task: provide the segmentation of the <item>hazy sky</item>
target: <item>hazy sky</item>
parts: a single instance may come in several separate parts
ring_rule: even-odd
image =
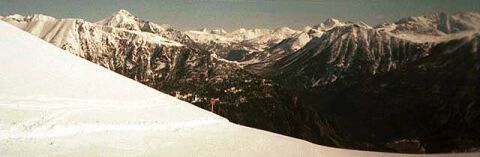
[[[169,24],[180,30],[206,28],[224,28],[228,30],[240,28],[274,28],[282,26],[297,28],[320,23],[327,18],[332,17],[345,21],[363,21],[369,24],[374,25],[383,22],[391,22],[403,17],[428,14],[441,11],[446,12],[471,11],[480,12],[480,0],[0,0],[0,15],[20,14],[25,15],[40,13],[57,17],[68,17],[81,18],[91,21],[97,21],[120,9],[126,9],[141,18],[155,22]]]

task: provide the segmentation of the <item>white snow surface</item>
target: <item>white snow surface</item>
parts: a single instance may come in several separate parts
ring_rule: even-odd
[[[408,156],[410,155],[380,153],[338,149],[316,145],[305,141],[233,124],[221,117],[174,98],[89,62],[63,50],[0,20],[0,64],[0,134],[0,157],[19,156],[180,156],[327,156]],[[458,156],[476,156],[480,155],[480,154],[462,154]],[[442,156],[456,156],[451,153]]]

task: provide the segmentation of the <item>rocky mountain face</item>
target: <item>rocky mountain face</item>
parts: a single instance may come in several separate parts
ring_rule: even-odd
[[[359,149],[417,153],[461,152],[478,151],[480,147],[478,135],[480,131],[480,105],[478,104],[479,74],[480,64],[478,56],[480,34],[477,33],[463,38],[437,44],[428,51],[430,55],[409,63],[388,72],[370,76],[349,77],[342,78],[328,85],[306,91],[298,101],[302,104],[310,104],[319,117],[316,121],[331,124],[325,126],[319,125],[311,127],[320,129],[328,128],[334,130],[323,136],[334,141],[336,146]]]
[[[478,90],[478,46],[479,32],[477,28],[464,26],[459,24],[449,25],[450,30],[459,30],[455,32],[434,34],[421,31],[417,34],[398,30],[409,30],[417,31],[421,23],[413,22],[403,24],[402,20],[395,24],[378,26],[374,28],[360,24],[349,24],[333,28],[319,37],[313,39],[301,49],[280,59],[264,69],[263,75],[272,79],[291,92],[296,101],[297,106],[302,106],[310,110],[308,120],[303,121],[304,127],[308,128],[310,135],[297,135],[297,137],[332,146],[358,149],[416,153],[431,153],[477,151],[480,145],[479,140],[475,136],[480,130],[477,122],[479,117]],[[454,19],[459,23],[474,23],[478,13],[465,13],[451,16],[443,19]],[[421,28],[422,30],[430,29],[436,32],[442,32],[441,22]],[[413,17],[408,19],[421,19],[426,17]],[[435,22],[435,17],[429,19]],[[464,21],[460,17],[467,17]]]
[[[364,75],[374,75],[378,73],[383,73],[397,68],[405,64],[419,59],[429,55],[429,49],[438,43],[468,36],[479,30],[476,26],[480,25],[478,17],[480,15],[473,13],[465,13],[451,16],[443,14],[421,17],[412,17],[403,19],[393,24],[380,25],[374,28],[363,24],[346,24],[338,26],[309,41],[304,47],[296,52],[280,59],[269,66],[268,70],[264,71],[264,75],[274,78],[282,82],[290,82],[295,88],[304,89],[325,85],[344,77],[354,77]],[[444,26],[457,31],[450,33],[439,33]],[[440,22],[442,21],[452,21],[450,22]],[[413,32],[419,32],[417,35]]]
[[[308,26],[304,28],[304,30],[285,39],[265,50],[260,53],[253,53],[249,54],[244,57],[245,62],[241,62],[245,69],[252,73],[259,75],[263,71],[272,64],[288,55],[289,55],[298,51],[314,38],[322,36],[325,32],[330,30],[336,27],[347,25],[346,23],[341,22],[337,19],[329,18],[322,23],[311,27]]]
[[[320,37],[312,40],[305,46],[297,52],[281,59],[273,64],[269,72],[269,76],[281,78],[288,82],[295,82],[294,86],[301,88],[308,88],[325,85],[342,77],[362,75],[373,75],[379,72],[385,72],[394,69],[402,64],[413,61],[428,55],[428,50],[431,45],[427,43],[418,43],[394,37],[384,32],[355,24],[335,28],[327,32]]]
[[[476,136],[479,132],[479,106],[476,101],[478,85],[478,29],[480,17],[477,13],[465,13],[453,15],[439,14],[428,16],[406,18],[391,24],[384,24],[372,27],[362,23],[345,23],[335,19],[328,19],[323,23],[298,31],[284,27],[276,30],[256,29],[249,30],[245,29],[229,32],[221,29],[183,32],[164,25],[160,25],[139,18],[123,9],[104,19],[94,23],[78,19],[57,19],[44,15],[24,16],[18,15],[6,16],[3,20],[70,52],[149,86],[210,111],[210,98],[217,99],[214,112],[236,123],[303,139],[320,144],[344,148],[396,152],[424,153],[477,151],[480,141]]]

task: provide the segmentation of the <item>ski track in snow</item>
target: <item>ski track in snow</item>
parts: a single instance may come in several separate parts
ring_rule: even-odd
[[[0,102],[0,110],[10,109],[31,110],[37,110],[41,116],[34,117],[22,122],[8,125],[10,129],[6,130],[0,130],[0,140],[13,139],[47,138],[51,137],[67,136],[100,132],[115,132],[138,131],[147,131],[170,130],[185,129],[192,128],[204,125],[209,125],[226,122],[228,121],[215,118],[205,118],[193,119],[179,122],[175,120],[171,121],[158,119],[148,119],[140,117],[136,120],[132,121],[112,121],[107,119],[102,121],[103,116],[92,122],[74,119],[79,115],[83,115],[96,112],[112,114],[117,114],[111,112],[133,111],[131,110],[146,111],[155,111],[155,109],[166,110],[183,107],[175,104],[159,105],[153,101],[149,103],[141,103],[137,105],[118,105],[123,103],[117,102],[86,100],[80,100],[64,98],[45,98],[39,97],[35,98],[31,97],[5,102]],[[129,102],[123,102],[125,104]]]

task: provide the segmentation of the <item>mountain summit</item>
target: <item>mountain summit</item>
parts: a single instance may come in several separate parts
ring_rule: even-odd
[[[143,23],[143,20],[141,20],[129,12],[129,11],[122,9],[118,11],[113,13],[112,15],[100,21],[96,22],[97,24],[102,25],[113,27],[117,27],[124,28],[131,30],[140,30],[140,24]]]

